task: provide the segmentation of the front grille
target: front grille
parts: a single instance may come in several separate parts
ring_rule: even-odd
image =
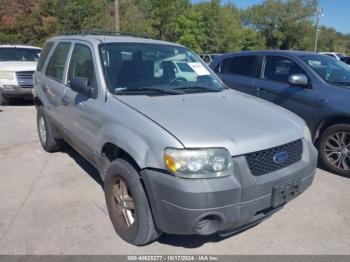
[[[302,140],[298,140],[293,142],[283,145],[265,150],[247,154],[245,156],[249,166],[251,173],[255,176],[259,176],[276,171],[291,165],[301,160],[303,151],[303,145]],[[283,154],[289,157],[285,161],[281,162],[276,161],[276,155],[283,152]]]
[[[33,76],[34,72],[32,71],[23,71],[21,72],[16,72],[17,81],[19,86],[23,88],[33,88]]]

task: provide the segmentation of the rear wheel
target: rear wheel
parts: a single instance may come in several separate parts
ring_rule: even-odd
[[[350,124],[338,124],[330,127],[325,130],[321,136],[319,145],[320,157],[324,165],[331,171],[337,174],[350,177]]]
[[[48,152],[55,152],[59,150],[61,146],[61,140],[55,138],[54,134],[46,115],[42,107],[38,107],[37,110],[37,126],[39,138],[41,144],[44,150]]]
[[[125,160],[121,159],[117,159],[111,163],[107,171],[104,187],[106,202],[110,218],[115,229],[119,236],[131,244],[139,246],[147,244],[159,237],[160,233],[155,226],[148,201],[142,185],[141,184],[139,174],[133,166]]]

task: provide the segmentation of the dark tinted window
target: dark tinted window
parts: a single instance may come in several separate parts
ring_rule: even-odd
[[[265,62],[263,64],[262,76],[260,78],[273,81],[286,82],[287,84],[289,76],[293,74],[306,74],[302,68],[294,62],[291,60],[287,58],[276,56],[266,56]]]
[[[41,53],[37,66],[37,71],[41,71],[45,63],[46,59],[52,48],[54,44],[53,42],[49,42],[47,43],[46,43]]]
[[[230,58],[226,61],[224,61],[224,67],[227,62],[227,68],[225,71],[230,74],[240,75],[245,76],[251,76],[253,71],[256,58],[256,56],[239,56],[237,57]]]
[[[69,68],[68,75],[68,79],[69,81],[76,77],[83,77],[88,79],[89,81],[90,86],[94,80],[94,67],[92,55],[90,50],[89,47],[83,45],[77,44],[74,47],[71,58]]]
[[[0,49],[0,61],[37,61],[39,58],[41,50],[40,49],[22,48],[13,47],[5,48],[7,47],[3,47],[1,48]]]
[[[60,82],[62,82],[63,78],[65,62],[70,48],[71,43],[70,43],[64,42],[66,43],[59,43],[55,49],[51,57],[48,65],[46,71],[46,75],[51,77],[55,79]]]

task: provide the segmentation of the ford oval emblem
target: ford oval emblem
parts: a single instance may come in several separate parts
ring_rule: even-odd
[[[288,153],[284,151],[282,151],[277,153],[276,153],[273,158],[273,161],[277,164],[281,164],[288,160]]]

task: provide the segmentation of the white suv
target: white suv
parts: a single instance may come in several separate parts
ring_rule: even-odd
[[[21,97],[26,98],[32,98],[33,78],[33,74],[36,69],[37,63],[41,50],[40,48],[32,46],[22,45],[0,45],[0,105],[6,104],[9,99]]]

